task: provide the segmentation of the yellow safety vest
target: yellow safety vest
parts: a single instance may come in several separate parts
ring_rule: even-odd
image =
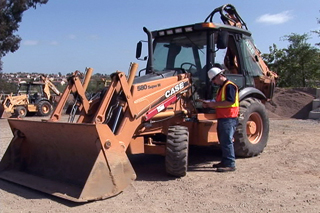
[[[229,79],[220,89],[219,87],[218,93],[216,99],[217,102],[226,100],[226,88],[228,84],[231,84],[235,86],[236,88],[235,102],[231,105],[227,106],[217,106],[216,109],[216,114],[217,118],[234,118],[238,117],[239,109],[239,96],[238,89],[237,85],[232,82]]]

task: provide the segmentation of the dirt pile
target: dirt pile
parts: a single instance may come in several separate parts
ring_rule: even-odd
[[[276,88],[272,102],[266,103],[266,107],[268,114],[270,118],[286,118],[307,119],[309,114],[312,109],[312,102],[315,97],[315,89],[309,88],[293,88],[289,89],[285,88]]]

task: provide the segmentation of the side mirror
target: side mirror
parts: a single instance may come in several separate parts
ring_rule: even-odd
[[[217,44],[217,48],[220,49],[226,49],[228,46],[229,33],[226,31],[219,31],[218,33]]]
[[[136,59],[143,61],[145,61],[149,58],[146,56],[142,59],[140,58],[142,53],[142,42],[147,42],[145,41],[140,41],[137,43],[136,52]]]
[[[138,60],[141,56],[142,48],[142,43],[140,40],[137,44],[136,51],[136,57]]]

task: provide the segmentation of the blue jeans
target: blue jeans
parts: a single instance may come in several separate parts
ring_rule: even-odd
[[[237,118],[220,118],[222,119],[218,119],[217,131],[218,135],[218,139],[220,143],[222,152],[222,159],[221,161],[225,167],[235,167],[235,155],[233,141],[233,136],[235,132],[237,123],[238,123]]]

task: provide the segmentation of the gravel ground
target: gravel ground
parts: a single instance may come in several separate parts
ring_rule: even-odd
[[[209,148],[190,148],[189,170],[187,176],[177,179],[170,178],[165,173],[163,157],[142,155],[129,157],[139,178],[120,194],[112,198],[84,204],[74,203],[5,181],[0,180],[0,212],[121,212],[187,212],[297,212],[320,213],[320,150],[319,146],[320,136],[320,122],[312,120],[286,119],[270,119],[270,135],[268,144],[263,153],[257,157],[237,159],[237,171],[230,173],[217,173],[212,170],[211,165],[219,160],[220,154],[219,149]],[[6,119],[0,119],[0,157],[2,157],[12,137]]]

